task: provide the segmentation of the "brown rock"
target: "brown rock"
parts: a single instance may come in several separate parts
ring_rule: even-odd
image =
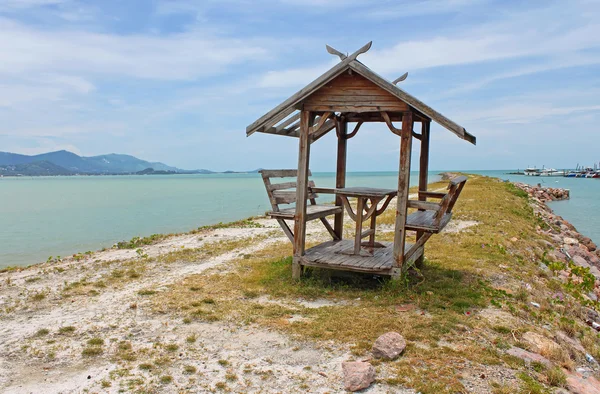
[[[372,352],[374,357],[392,360],[398,357],[402,353],[406,346],[406,342],[403,336],[398,333],[394,332],[389,332],[382,335],[377,339],[373,345]]]
[[[567,387],[571,393],[580,394],[600,394],[600,383],[597,379],[592,376],[586,377],[576,372],[572,373],[565,370],[567,377]]]
[[[587,247],[587,249],[591,252],[595,251],[597,248],[596,244],[588,237],[582,236],[579,237],[580,243]]]
[[[359,361],[355,362],[343,362],[342,366],[344,378],[344,385],[346,390],[353,392],[368,388],[375,379],[375,369],[371,364],[364,362]]]
[[[556,342],[541,335],[530,331],[525,333],[522,338],[529,346],[534,353],[547,354],[551,354],[555,352],[560,352],[561,348]]]

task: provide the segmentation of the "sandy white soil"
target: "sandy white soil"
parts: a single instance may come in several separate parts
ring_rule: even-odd
[[[170,315],[150,311],[148,300],[137,293],[150,287],[158,292],[192,274],[207,273],[212,268],[227,265],[238,256],[249,254],[274,242],[288,241],[275,221],[257,220],[264,228],[227,228],[171,237],[142,249],[150,258],[182,249],[205,247],[213,242],[255,238],[256,242],[248,242],[245,247],[193,262],[177,262],[164,266],[153,266],[149,262],[144,275],[115,289],[106,288],[93,297],[85,294],[66,297],[63,291],[66,284],[85,279],[90,282],[103,278],[125,262],[141,258],[135,250],[112,249],[95,253],[79,262],[71,258],[61,262],[40,264],[23,270],[0,273],[0,393],[59,393],[140,391],[151,392],[202,392],[219,391],[218,387],[235,392],[304,392],[325,393],[344,392],[340,363],[351,358],[348,350],[335,345],[300,341],[277,332],[254,326],[236,326],[218,322],[194,322],[187,324],[172,320]],[[103,354],[93,357],[82,356],[82,351],[93,336],[104,339]],[[128,342],[139,357],[128,364],[116,358],[119,343]],[[169,359],[160,372],[143,370],[136,366],[159,356]],[[311,222],[308,235],[313,239],[326,237],[319,222]],[[312,301],[298,300],[297,305],[315,308],[331,306],[331,301],[321,300]],[[369,393],[400,392],[382,383],[370,387]],[[73,326],[74,331],[60,333],[59,328]],[[157,344],[175,344],[169,352]],[[160,382],[160,376],[171,376],[172,382]],[[39,293],[46,295],[41,300],[31,301]],[[191,336],[198,337],[193,344],[185,339]],[[185,366],[195,368],[193,374],[184,370]],[[43,329],[49,330],[45,335],[35,334]],[[290,316],[291,322],[302,316]],[[278,302],[264,298],[262,302]]]

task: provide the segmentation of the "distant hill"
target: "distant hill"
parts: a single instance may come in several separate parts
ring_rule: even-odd
[[[62,167],[47,161],[36,161],[38,162],[19,164],[12,164],[6,165],[0,164],[0,175],[13,176],[25,175],[30,176],[69,175],[73,175],[74,173]]]
[[[30,156],[6,152],[0,152],[0,166],[5,166],[30,165],[35,164],[41,168],[47,168],[51,175],[64,175],[65,173],[98,174],[106,174],[135,173],[152,167],[155,171],[186,172],[186,171],[158,162],[149,162],[129,155],[119,154],[111,154],[88,157],[83,157],[67,151],[62,150],[54,152]],[[53,164],[58,167],[50,168],[47,163]],[[29,167],[18,167],[23,171]],[[0,174],[8,175],[8,173],[4,173],[0,171]],[[52,173],[53,169],[58,173]],[[32,175],[28,173],[26,175]]]

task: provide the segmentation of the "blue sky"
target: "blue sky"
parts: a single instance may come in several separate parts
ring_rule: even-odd
[[[208,168],[217,170],[296,167],[297,139],[267,135],[245,136],[245,127],[339,61],[325,51],[325,43],[348,53],[373,40],[372,50],[358,59],[390,80],[409,72],[401,87],[477,135],[478,146],[470,145],[435,124],[432,128],[431,169],[494,169],[521,168],[532,165],[563,168],[600,161],[600,0],[546,1],[427,0],[419,1],[266,0],[94,1],[60,0],[1,0],[0,9],[0,150],[29,154],[65,149],[84,155],[123,153],[184,168]],[[397,170],[399,140],[382,124],[369,124],[349,144],[349,170]],[[332,132],[312,146],[311,168],[317,172],[335,169],[335,140]]]

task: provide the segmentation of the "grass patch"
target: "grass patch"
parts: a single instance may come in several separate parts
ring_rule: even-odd
[[[103,354],[103,349],[102,347],[94,346],[87,346],[89,347],[85,347],[82,351],[82,355],[85,357],[94,357]]]
[[[40,329],[33,335],[36,337],[40,337],[48,335],[50,331],[48,329],[44,328]]]
[[[63,326],[58,329],[59,334],[70,334],[76,331],[76,328],[73,326]]]
[[[168,235],[158,234],[154,234],[146,237],[135,237],[128,241],[121,241],[116,244],[117,249],[137,249],[143,246],[150,245],[154,244],[168,237]]]

